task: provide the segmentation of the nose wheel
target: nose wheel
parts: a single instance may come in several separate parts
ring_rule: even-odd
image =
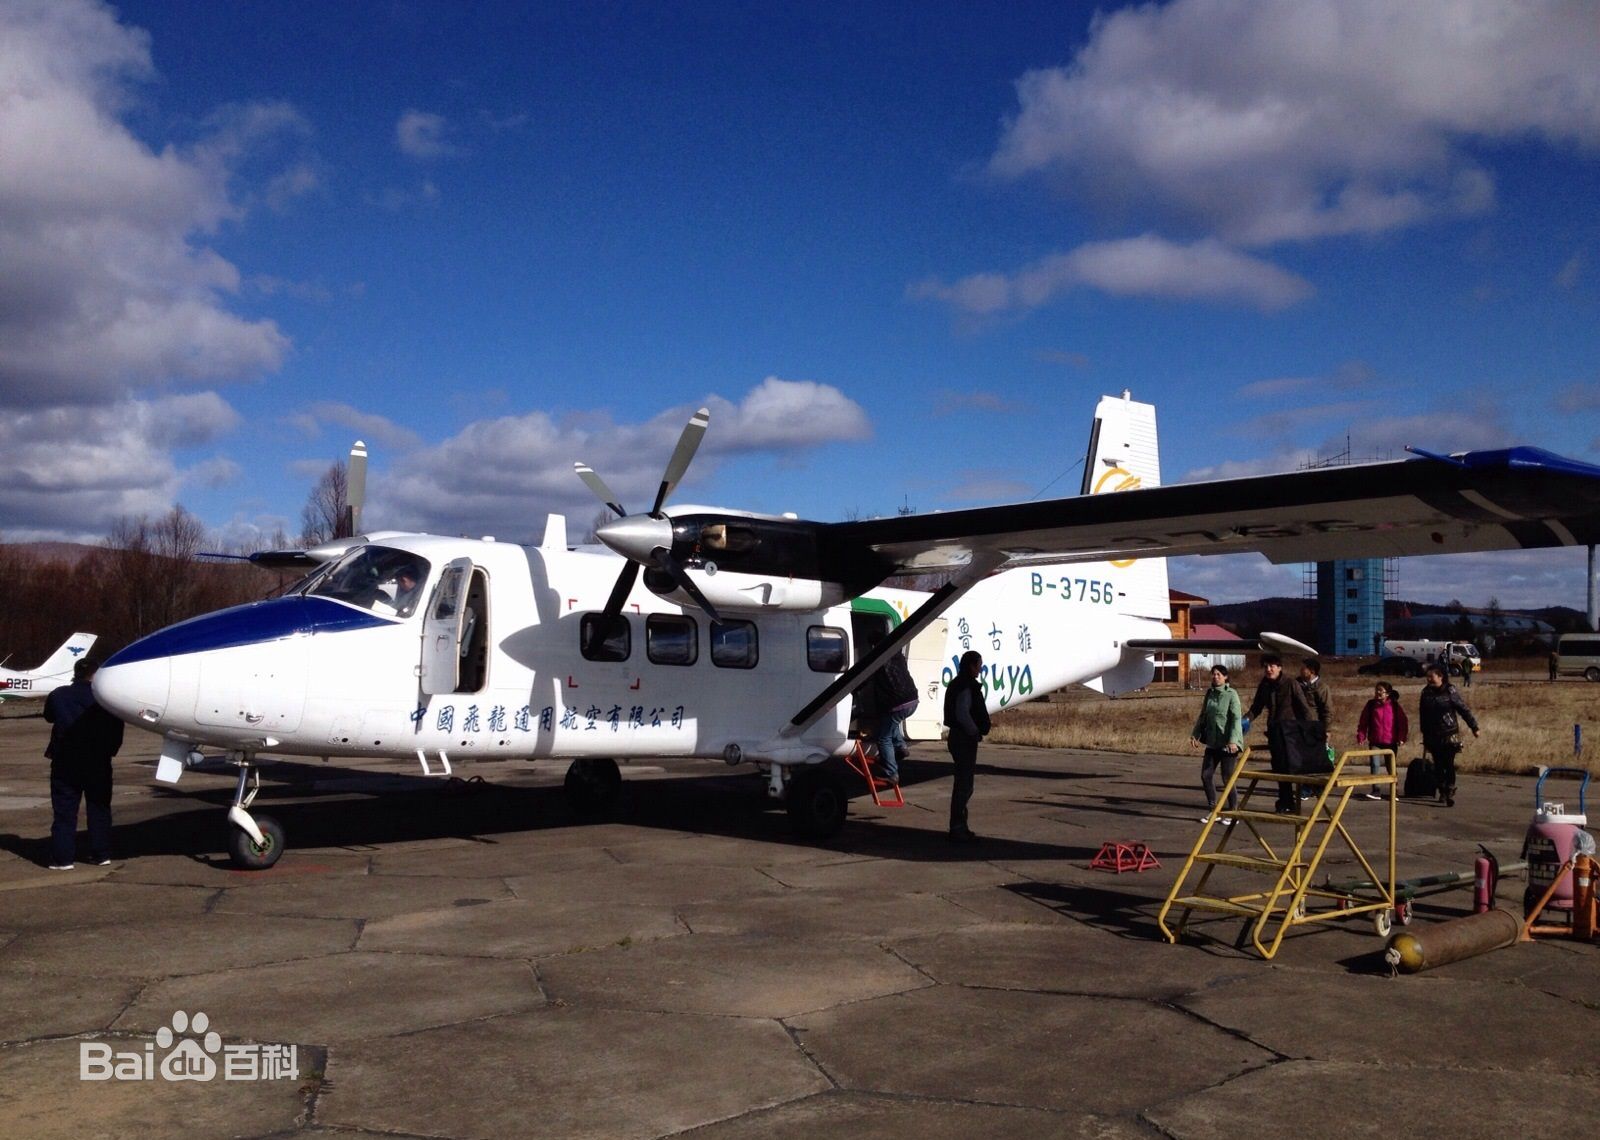
[[[246,870],[264,870],[273,866],[281,855],[284,848],[284,832],[281,824],[270,816],[255,816],[254,821],[261,836],[259,842],[241,827],[229,825],[228,848],[230,859],[236,867]]]
[[[276,864],[284,849],[284,829],[277,820],[269,816],[251,814],[249,809],[260,789],[260,777],[256,768],[246,760],[239,764],[239,773],[234,800],[227,814],[229,828],[227,842],[230,859],[236,867],[246,870],[265,870]]]

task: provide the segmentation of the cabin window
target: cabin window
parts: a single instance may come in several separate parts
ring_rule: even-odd
[[[651,614],[646,618],[646,642],[647,656],[651,663],[682,666],[694,665],[698,657],[698,626],[693,618],[685,615]]]
[[[580,648],[583,656],[590,661],[624,661],[631,655],[631,628],[626,616],[621,614],[609,618],[603,613],[584,614],[580,622]]]
[[[714,664],[719,667],[748,669],[756,667],[758,659],[758,639],[757,628],[753,622],[740,620],[711,622],[711,655]]]
[[[810,626],[807,632],[807,663],[812,671],[827,673],[839,673],[845,669],[847,657],[846,633],[843,629],[825,626]]]
[[[431,565],[427,560],[403,550],[378,546],[362,546],[350,551],[326,572],[309,578],[306,585],[306,595],[335,599],[385,616],[408,618],[417,607]]]

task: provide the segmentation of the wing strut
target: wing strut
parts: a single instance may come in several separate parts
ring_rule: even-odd
[[[779,734],[781,738],[792,738],[803,733],[825,714],[858,688],[881,668],[891,653],[896,652],[972,588],[1002,566],[1006,560],[1003,554],[990,553],[979,555],[952,580],[939,588],[916,610],[876,646],[836,679],[795,715]]]

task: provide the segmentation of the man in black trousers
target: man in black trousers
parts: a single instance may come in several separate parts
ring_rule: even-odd
[[[954,762],[955,771],[950,808],[949,840],[956,843],[976,842],[978,838],[968,826],[967,805],[973,791],[978,743],[990,730],[991,726],[982,686],[978,679],[982,669],[982,657],[977,651],[967,651],[960,659],[957,675],[945,691],[944,722],[949,728],[947,746]]]
[[[53,691],[47,698],[43,716],[53,727],[45,756],[51,760],[51,795],[54,814],[51,836],[51,870],[71,870],[74,866],[79,799],[86,801],[91,863],[104,866],[110,863],[112,759],[122,745],[124,724],[96,703],[90,681],[97,666],[83,659],[74,664],[74,682]]]

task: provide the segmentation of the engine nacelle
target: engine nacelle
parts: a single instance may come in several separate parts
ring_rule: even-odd
[[[714,561],[701,568],[686,568],[686,573],[719,613],[810,612],[840,604],[848,598],[841,584],[811,579],[744,573],[714,569]],[[666,574],[651,569],[644,574],[645,585],[661,597],[687,607],[696,607],[697,603]]]

